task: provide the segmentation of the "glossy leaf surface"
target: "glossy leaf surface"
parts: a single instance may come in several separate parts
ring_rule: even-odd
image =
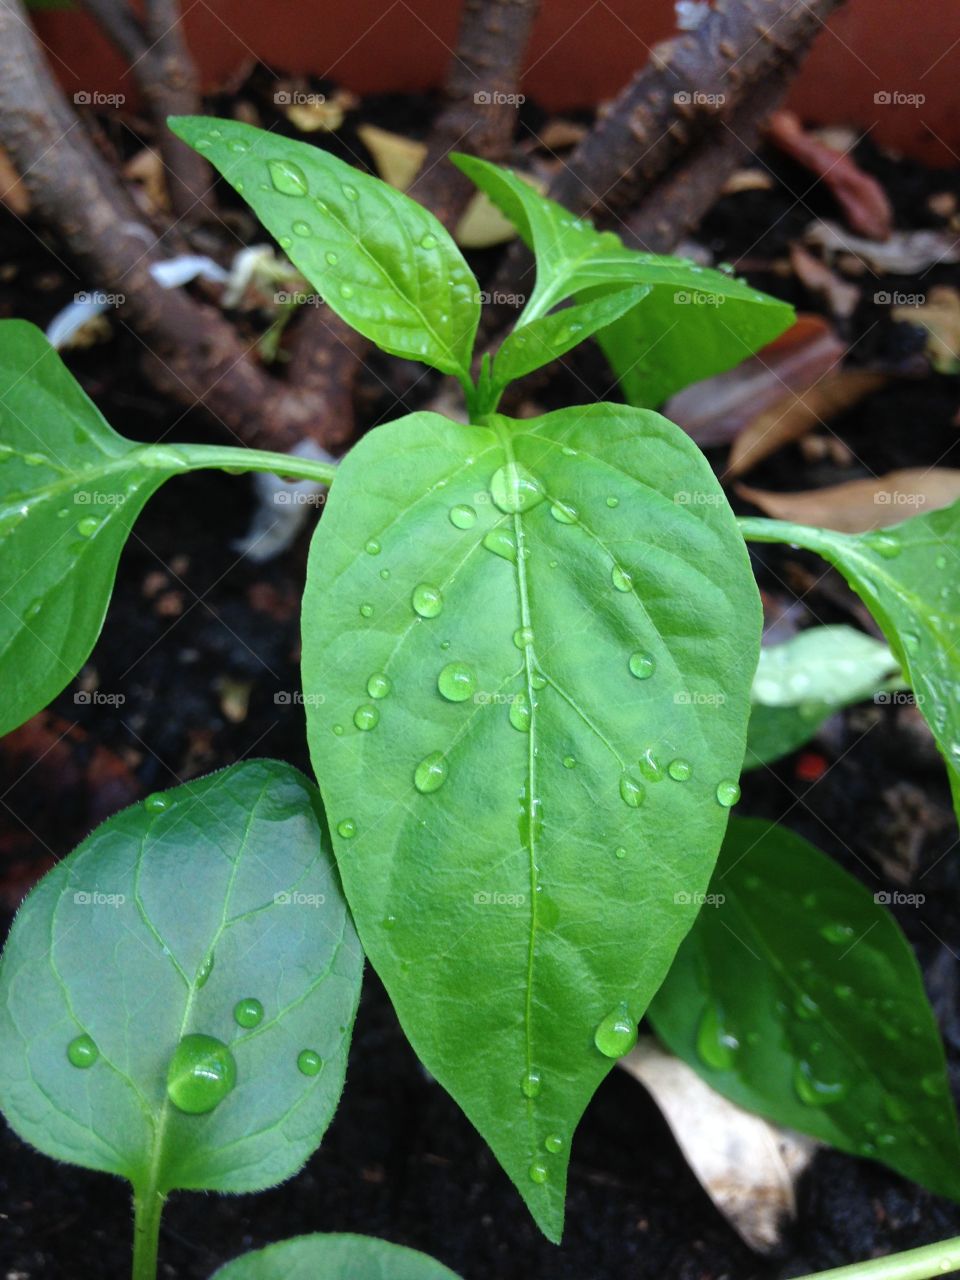
[[[315,1234],[293,1238],[250,1253],[227,1264],[216,1272],[212,1280],[458,1280],[456,1274],[423,1253],[376,1238],[346,1234]]]
[[[652,412],[601,404],[521,422],[493,416],[484,427],[466,427],[433,414],[417,414],[372,431],[346,456],[313,542],[304,605],[304,683],[311,748],[347,893],[365,950],[385,982],[414,1049],[485,1136],[548,1235],[560,1237],[569,1142],[581,1112],[616,1057],[632,1045],[636,1025],[694,914],[688,896],[706,887],[741,765],[760,625],[757,593],[735,523],[703,456],[682,432]]]

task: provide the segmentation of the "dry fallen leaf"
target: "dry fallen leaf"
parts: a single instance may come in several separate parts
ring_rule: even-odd
[[[25,218],[30,212],[31,204],[28,192],[5,150],[0,147],[0,202],[12,213],[19,218]]]
[[[954,287],[941,285],[931,288],[925,304],[918,306],[898,306],[891,312],[893,319],[926,329],[928,336],[926,351],[932,365],[939,373],[951,375],[960,372],[960,295]]]
[[[854,312],[861,296],[860,288],[842,279],[828,266],[809,252],[799,244],[795,243],[790,246],[790,259],[793,272],[806,288],[826,301],[832,316],[847,320]]]
[[[914,516],[949,505],[960,498],[960,469],[942,468],[910,468],[895,471],[876,479],[861,479],[815,490],[787,493],[777,493],[756,489],[743,484],[736,485],[736,493],[772,517],[805,525],[824,527],[843,532],[857,533],[895,524]]]
[[[652,1037],[644,1037],[631,1053],[617,1063],[647,1088],[666,1120],[688,1164],[713,1201],[748,1246],[760,1252],[770,1252],[780,1244],[783,1228],[796,1217],[795,1183],[812,1158],[818,1144],[811,1139],[777,1127],[761,1117],[745,1111],[710,1088],[685,1062],[664,1051]]]
[[[302,133],[323,132],[335,132],[340,128],[347,112],[356,108],[359,102],[356,96],[347,90],[340,89],[330,96],[312,93],[290,94],[292,100],[290,105],[284,107],[284,113],[289,121]]]
[[[484,193],[477,191],[470,200],[454,232],[454,238],[462,248],[484,248],[507,242],[517,237],[516,229]],[[547,184],[527,173],[518,173],[520,177],[538,192],[543,193]]]
[[[145,147],[133,155],[123,166],[123,176],[130,182],[136,184],[141,198],[139,202],[144,211],[149,215],[169,212],[170,204],[164,166],[160,154],[149,147]]]
[[[916,274],[935,264],[960,262],[960,242],[949,231],[937,230],[900,231],[892,233],[886,242],[880,243],[850,233],[833,222],[825,220],[811,223],[804,233],[805,241],[837,255],[849,255],[862,271],[864,263],[871,270],[900,275]],[[840,265],[846,270],[846,264],[841,260]]]
[[[723,185],[720,192],[721,196],[727,196],[741,193],[745,191],[773,189],[774,183],[770,174],[764,170],[757,168],[745,168],[733,172]]]
[[[377,173],[385,182],[403,192],[410,186],[420,170],[427,152],[426,144],[369,124],[358,125],[357,133],[372,156]]]

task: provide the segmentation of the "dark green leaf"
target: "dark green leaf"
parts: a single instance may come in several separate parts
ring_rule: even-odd
[[[26,900],[13,925],[0,967],[0,1105],[16,1133],[52,1157],[121,1175],[138,1187],[253,1191],[292,1176],[318,1144],[341,1094],[350,1033],[359,994],[363,958],[327,847],[318,793],[297,771],[278,762],[250,761],[151,798],[109,819],[40,882]],[[187,1113],[172,1102],[166,1084],[176,1050],[190,1036],[213,1037],[235,1063],[235,1087],[203,1114]],[[216,1079],[198,1094],[195,1080],[174,1088],[181,1103],[204,1106],[218,1096]],[[320,1070],[306,1075],[297,1065],[303,1049],[319,1055]],[[263,1017],[248,1009],[240,1026],[236,1004],[259,1000]]]
[[[345,1234],[317,1234],[293,1238],[245,1255],[219,1269],[211,1280],[459,1280],[456,1274],[426,1255],[408,1248],[370,1237]]]
[[[504,211],[538,259],[536,285],[519,323],[520,328],[552,310],[557,303],[575,294],[582,301],[629,284],[650,284],[650,296],[602,332],[600,342],[631,404],[654,407],[685,385],[728,369],[783,332],[793,322],[793,308],[719,271],[704,268],[688,260],[631,251],[611,231],[597,232],[588,221],[572,217],[563,207],[541,195],[513,173],[476,158],[458,154],[450,158]]]
[[[175,133],[200,152],[243,196],[298,269],[319,290],[327,304],[351,326],[390,354],[417,360],[449,374],[467,377],[480,311],[479,286],[454,241],[432,213],[377,178],[367,175],[319,148],[233,121],[201,117],[175,117],[168,122]]]
[[[872,1157],[933,1190],[960,1199],[960,1143],[941,1041],[913,952],[879,894],[874,895],[802,838],[781,827],[757,820],[733,819],[730,825],[707,901],[649,1011],[655,1030],[668,1045],[721,1093],[741,1105],[848,1152]]]
[[[736,792],[760,625],[756,586],[726,501],[700,452],[679,429],[650,411],[597,404],[519,423],[494,415],[485,427],[466,427],[433,414],[417,414],[372,431],[346,456],[313,542],[304,606],[304,680],[312,755],[327,804],[344,883],[365,949],[385,982],[415,1050],[487,1139],[548,1236],[561,1235],[567,1154],[579,1115],[614,1061],[595,1044],[596,1031],[612,1053],[622,1052],[696,910],[674,897],[705,890],[728,810]]]

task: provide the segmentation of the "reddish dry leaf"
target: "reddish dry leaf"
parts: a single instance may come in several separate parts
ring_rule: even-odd
[[[949,505],[960,498],[960,469],[936,468],[911,468],[895,471],[876,479],[861,479],[815,490],[789,493],[777,493],[755,489],[743,484],[735,486],[737,493],[773,518],[811,526],[824,527],[843,532],[858,533],[898,523],[911,517]]]
[[[873,240],[887,240],[893,227],[893,211],[883,187],[871,176],[863,172],[850,155],[835,150],[804,130],[799,120],[791,111],[780,111],[772,115],[767,125],[767,135],[780,149],[821,178],[833,193],[844,212],[847,222],[853,230]]]

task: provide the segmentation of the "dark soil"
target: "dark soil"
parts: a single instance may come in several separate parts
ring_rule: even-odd
[[[745,1247],[703,1193],[643,1088],[614,1070],[588,1108],[573,1145],[565,1242],[558,1250],[541,1238],[505,1175],[453,1102],[421,1069],[375,976],[368,971],[342,1104],[320,1150],[292,1182],[256,1197],[175,1196],[164,1219],[161,1276],[205,1280],[220,1263],[254,1246],[312,1230],[357,1231],[420,1247],[471,1280],[621,1280],[775,1280],[960,1233],[960,1207],[936,1198],[873,1163],[824,1151],[802,1181],[798,1222],[788,1231],[782,1257],[763,1261]],[[231,546],[245,530],[251,507],[248,480],[204,473],[175,481],[151,501],[125,552],[104,634],[81,677],[44,714],[0,744],[0,897],[7,920],[27,887],[103,818],[137,797],[252,754],[282,758],[309,770],[301,708],[274,699],[298,687],[298,604],[304,578],[306,534],[287,555],[258,567]],[[874,888],[922,887],[926,902],[900,915],[924,969],[943,1026],[955,1085],[960,1088],[960,923],[955,828],[942,766],[914,707],[870,705],[834,719],[807,750],[745,779],[743,811],[785,820]],[[10,1280],[121,1277],[127,1273],[131,1219],[126,1187],[112,1178],[50,1163],[4,1129],[0,1135],[0,1272]],[[931,375],[900,379],[831,425],[851,454],[811,463],[796,445],[764,462],[749,478],[758,488],[806,488],[903,466],[957,464],[957,380]],[[207,422],[160,403],[138,374],[139,344],[121,325],[110,343],[70,356],[70,365],[117,429],[136,438],[215,439]],[[787,188],[805,191],[810,181],[771,156],[787,187],[722,199],[700,235],[720,260],[781,258],[814,213],[835,214],[829,196],[817,192],[797,206]],[[7,214],[0,214],[0,311],[44,323],[81,286],[33,234]],[[867,620],[837,576],[785,548],[761,548],[756,565],[772,619],[789,607],[792,624]],[[893,195],[901,226],[925,225],[927,195],[958,188],[957,175],[930,173],[861,149],[861,160],[879,174]],[[867,298],[851,321],[849,337],[865,335],[855,358],[892,365],[917,351],[916,335],[892,324]],[[597,353],[579,353],[542,395],[544,406],[585,399],[581,379],[603,392],[611,381]],[[370,103],[368,117],[394,128],[423,121],[423,104]],[[795,280],[759,268],[753,282],[813,310],[814,304]],[[392,397],[370,385],[364,403],[367,423],[402,412]],[[124,697],[122,705],[76,701],[77,692],[93,690]],[[924,283],[956,283],[956,268],[935,268]],[[910,288],[910,282],[881,280],[868,289]]]

